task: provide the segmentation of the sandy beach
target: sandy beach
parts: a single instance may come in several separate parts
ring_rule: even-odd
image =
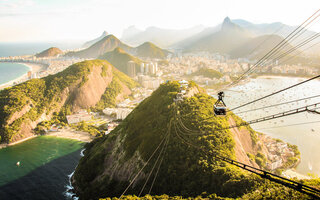
[[[59,129],[59,130],[55,132],[49,132],[46,134],[44,135],[53,136],[64,138],[72,139],[84,142],[91,142],[94,138],[95,137],[89,134],[90,133],[80,131],[76,131],[72,129],[68,128]]]
[[[289,169],[287,170],[283,172],[282,171],[282,175],[288,178],[296,178],[300,180],[303,179],[311,179],[311,177],[309,176],[304,175],[297,172],[293,169]]]
[[[95,137],[86,132],[78,131],[68,128],[62,128],[64,129],[59,129],[59,131],[53,132],[49,132],[44,135],[49,136],[53,136],[57,137],[64,138],[72,139],[88,143],[89,142],[91,142]],[[13,143],[7,144],[0,144],[0,149],[10,146],[12,146],[23,142],[38,136],[39,135],[34,135],[29,137],[28,137]]]
[[[18,64],[22,64],[28,67],[32,73],[36,73],[42,71],[42,70],[46,70],[47,66],[42,64],[32,63],[20,63]],[[15,79],[1,85],[0,86],[0,90],[1,90],[7,87],[11,86],[16,82],[20,82],[18,83],[26,81],[28,78],[27,73],[25,73],[25,74]]]

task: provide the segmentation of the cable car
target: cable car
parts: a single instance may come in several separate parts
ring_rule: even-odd
[[[214,112],[216,116],[225,116],[226,114],[226,105],[223,100],[224,94],[224,92],[219,92],[218,95],[218,99],[214,105]]]

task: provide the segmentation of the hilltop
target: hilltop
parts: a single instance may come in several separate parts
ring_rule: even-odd
[[[54,117],[59,119],[65,121],[65,115],[73,113],[83,109],[87,109],[106,104],[114,103],[118,100],[122,100],[126,96],[131,95],[131,89],[137,85],[134,81],[112,66],[109,62],[101,60],[93,60],[89,61],[84,61],[70,66],[62,72],[39,79],[33,79],[15,86],[0,91],[0,130],[1,142],[9,143],[17,141],[30,136],[34,135],[33,129],[41,122],[50,120]]]
[[[81,46],[84,48],[88,48],[89,47],[95,43],[102,39],[108,35],[108,32],[106,31],[104,31],[100,36],[92,40],[86,42]]]
[[[101,59],[103,59],[108,61],[119,70],[126,74],[128,74],[127,67],[129,61],[133,61],[135,63],[136,67],[136,71],[137,71],[141,70],[139,68],[140,65],[143,61],[127,53],[122,49],[119,47],[110,52],[108,52],[104,54],[99,57]]]
[[[63,54],[63,51],[56,47],[52,47],[50,48],[45,50],[35,55],[37,58],[46,57],[52,57],[56,56],[60,54]]]
[[[146,42],[141,45],[135,48],[136,51],[136,55],[139,57],[148,58],[152,58],[165,59],[170,52],[166,50],[160,48],[154,44],[150,42]]]
[[[195,197],[200,195],[210,199],[237,198],[243,198],[278,197],[289,195],[294,198],[307,198],[304,195],[282,186],[267,182],[256,176],[209,156],[206,152],[216,152],[232,159],[236,159],[254,166],[258,166],[254,160],[247,158],[247,162],[240,156],[247,156],[238,153],[242,138],[235,136],[233,132],[228,129],[222,129],[230,124],[229,119],[234,119],[236,123],[241,122],[234,114],[227,117],[216,117],[213,113],[213,106],[215,99],[205,94],[203,90],[193,83],[189,83],[188,94],[180,104],[173,103],[180,89],[180,84],[176,82],[167,82],[159,87],[153,94],[138,105],[116,129],[106,136],[96,139],[86,146],[85,154],[75,171],[72,182],[76,192],[80,199],[96,199],[110,197],[119,197],[131,182],[132,186],[127,190],[126,194],[142,196],[148,194],[159,195],[166,194],[171,196]],[[241,133],[248,136],[247,142],[252,144],[251,153],[259,148],[259,139],[254,131],[249,128]],[[153,169],[158,172],[155,180],[155,175],[150,173]],[[162,199],[170,199],[164,195]],[[145,190],[140,189],[146,184]],[[181,125],[179,121],[182,121],[185,126]],[[151,182],[154,183],[151,191]],[[164,153],[160,153],[161,148]]]
[[[72,52],[67,53],[65,56],[71,56],[83,58],[96,58],[103,54],[107,52],[112,51],[116,48],[119,47],[123,49],[127,52],[128,52],[132,51],[132,47],[129,46],[121,42],[118,38],[113,35],[109,34],[111,35],[106,36],[92,45],[88,48],[83,50]]]
[[[216,78],[218,79],[222,77],[224,75],[222,74],[218,71],[217,71],[209,68],[203,67],[201,68],[197,71],[191,74],[190,76],[202,76],[210,78]]]

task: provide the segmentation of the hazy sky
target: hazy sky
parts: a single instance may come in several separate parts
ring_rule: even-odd
[[[96,38],[105,30],[121,38],[123,29],[131,25],[135,25],[138,29],[144,29],[149,26],[155,26],[163,28],[179,29],[186,28],[201,24],[207,26],[213,26],[219,24],[227,16],[233,19],[241,18],[254,23],[269,23],[279,21],[289,25],[299,25],[320,7],[320,0],[221,0],[0,0],[0,42],[43,41],[52,41],[68,39],[81,40],[86,40]],[[320,31],[320,21],[310,29]]]

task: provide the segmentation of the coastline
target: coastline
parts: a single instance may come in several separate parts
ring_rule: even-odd
[[[72,139],[88,143],[89,142],[91,142],[95,137],[86,132],[78,131],[68,128],[64,128],[57,131],[51,132],[49,132],[43,135],[49,136],[53,136],[63,138]]]
[[[7,144],[0,144],[0,149],[5,148],[9,146],[12,146],[23,142],[33,138],[37,137],[37,135],[32,135],[34,136],[30,136],[21,140],[11,143]]]
[[[282,172],[282,175],[288,178],[297,178],[299,180],[308,179],[306,180],[311,179],[312,179],[312,177],[302,174],[296,171],[295,169],[291,168],[292,169],[288,169]]]
[[[29,68],[29,71],[33,72],[31,73],[36,73],[42,71],[42,70],[46,70],[47,66],[42,64],[34,63],[30,63],[18,62],[16,63],[21,64]],[[28,79],[28,72],[26,72],[26,73],[19,77],[18,77],[15,79],[3,84],[0,84],[0,90],[4,89],[11,86],[16,82],[20,82],[25,81]]]
[[[69,128],[64,128],[54,132],[49,132],[43,135],[46,136],[52,136],[61,138],[77,140],[83,142],[88,143],[92,141],[95,137],[86,132],[78,131],[73,130]],[[31,136],[15,142],[7,144],[0,144],[0,149],[15,145],[23,142],[36,137],[40,136],[42,135],[34,135],[32,136]]]

